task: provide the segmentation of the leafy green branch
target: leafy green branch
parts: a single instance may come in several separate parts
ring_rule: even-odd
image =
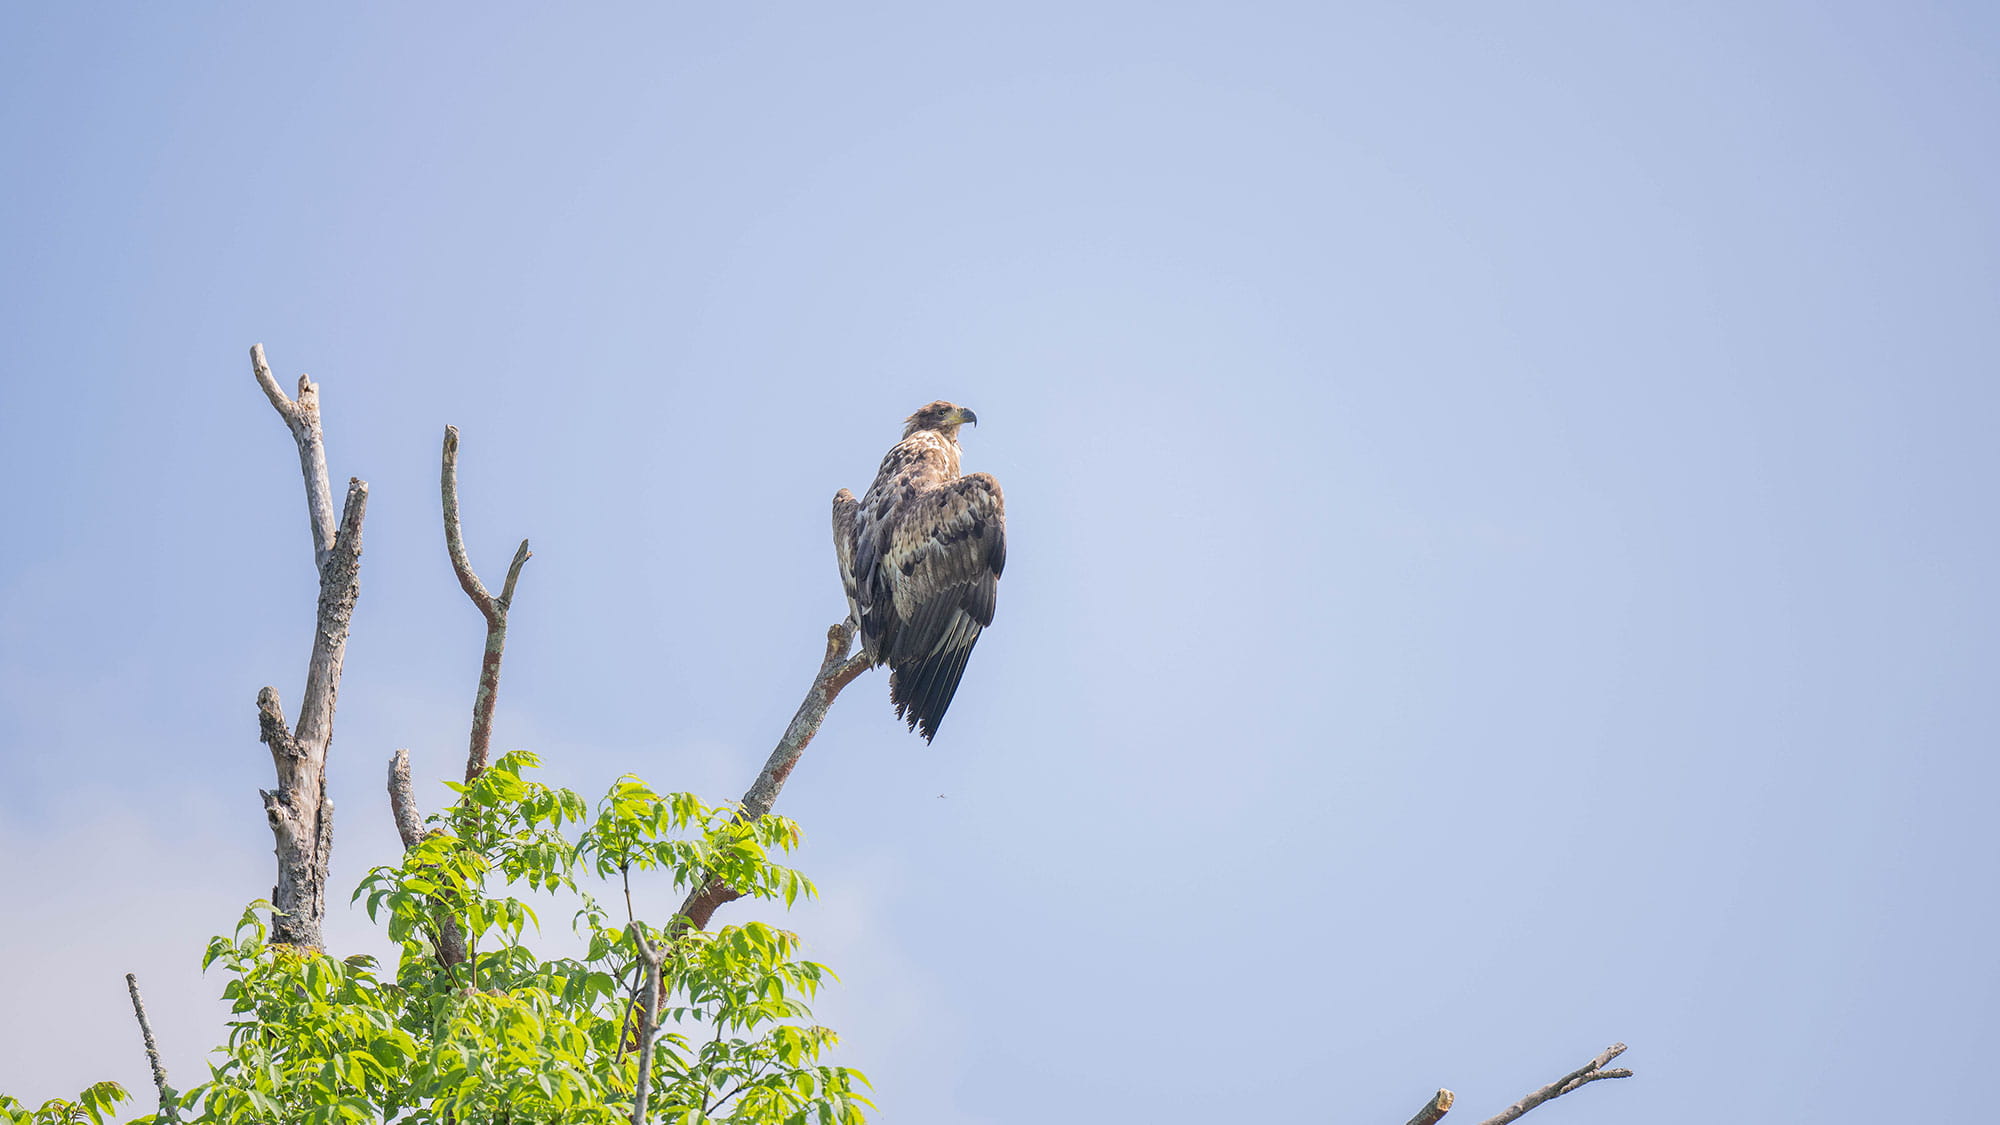
[[[431,822],[428,835],[397,864],[371,869],[354,894],[401,949],[393,975],[365,956],[342,958],[267,942],[269,903],[252,903],[232,935],[211,940],[203,965],[223,970],[233,1014],[229,1038],[207,1081],[188,1092],[183,1103],[202,1120],[221,1122],[413,1122],[646,1121],[755,1123],[862,1122],[869,1103],[861,1073],[822,1062],[838,1037],[811,1022],[809,1002],[832,974],[800,956],[797,935],[761,922],[681,933],[638,919],[616,926],[589,888],[609,875],[652,874],[681,887],[719,871],[750,895],[788,902],[813,890],[809,880],[775,860],[800,842],[797,826],[776,816],[751,823],[684,793],[658,794],[637,777],[619,778],[592,811],[576,793],[532,780],[533,754],[502,755]],[[580,957],[542,957],[530,947],[539,926],[536,906],[558,897],[574,899]],[[428,932],[438,908],[450,911],[474,951],[464,968],[439,965]],[[637,997],[620,983],[643,979]]]

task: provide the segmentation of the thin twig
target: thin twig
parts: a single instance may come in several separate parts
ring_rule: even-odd
[[[518,547],[510,565],[507,577],[504,581],[502,593],[497,603],[503,614],[511,605],[519,575],[526,561],[532,557],[528,540],[524,539]]]
[[[487,622],[488,630],[474,704],[465,779],[469,784],[486,768],[490,754],[491,730],[506,634],[508,613],[522,567],[532,555],[526,538],[521,542],[512,560],[499,599],[492,596],[473,570],[464,545],[459,511],[456,465],[460,431],[454,426],[446,426],[443,442],[440,488],[448,552],[459,583]]]
[[[1596,1080],[1632,1077],[1633,1072],[1626,1068],[1604,1069],[1605,1065],[1628,1049],[1624,1043],[1615,1043],[1582,1067],[1530,1093],[1500,1113],[1486,1120],[1480,1125],[1505,1125],[1545,1102],[1568,1093]]]
[[[1406,1125],[1434,1125],[1444,1117],[1452,1107],[1455,1099],[1453,1092],[1447,1089],[1439,1089],[1426,1105]]]
[[[631,981],[628,985],[621,981],[621,991],[628,995],[619,1033],[619,1047],[614,1057],[620,1060],[625,1052],[636,1048],[630,1033],[632,1013],[641,1010],[639,990],[645,982],[643,959],[633,961]]]
[[[848,656],[854,632],[851,622],[844,622],[828,629],[823,661],[801,704],[765,765],[744,796],[737,818],[744,823],[757,821],[771,810],[784,784],[841,691],[871,665],[865,652]],[[689,894],[669,932],[674,937],[688,929],[706,929],[715,910],[743,893],[712,877]]]
[[[128,973],[125,977],[137,1020],[140,1028],[149,1064],[158,1095],[161,1117],[170,1119],[173,1110],[167,1076],[161,1061],[157,1045],[134,974]]]
[[[621,1058],[627,1047],[627,1036],[632,1012],[638,1001],[637,989],[640,983],[636,978],[633,982],[631,995],[625,1007],[625,1014],[621,1022],[617,1057]],[[620,870],[628,916],[628,928],[636,922],[633,910],[629,876],[629,864],[621,863]]]
[[[711,1114],[730,1098],[739,1094],[750,1085],[754,1079],[745,1079],[734,1088],[716,1098],[712,1103],[704,1104],[702,1111],[704,1115]]]

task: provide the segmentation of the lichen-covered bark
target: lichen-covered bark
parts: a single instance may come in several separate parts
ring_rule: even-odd
[[[783,786],[841,690],[871,665],[865,652],[848,656],[855,629],[850,621],[829,628],[823,662],[803,700],[767,762],[744,795],[739,817],[753,822],[770,812]],[[716,908],[741,896],[741,892],[716,879],[710,879],[686,898],[678,914],[687,921],[676,921],[676,933],[686,929],[706,929]]]
[[[149,1066],[158,1096],[161,1115],[164,1119],[170,1110],[168,1079],[138,985],[135,974],[127,973],[125,978],[137,1021],[140,1028]]]
[[[522,541],[511,563],[500,597],[494,597],[484,586],[471,565],[463,541],[457,489],[456,468],[459,433],[455,426],[447,426],[443,443],[440,486],[447,550],[460,585],[486,620],[488,628],[472,715],[465,780],[469,784],[485,769],[490,757],[491,732],[507,629],[507,616],[522,567],[531,556],[527,539]]]
[[[663,994],[662,967],[666,950],[649,943],[640,924],[634,923],[630,928],[630,933],[639,951],[646,972],[641,1001],[640,1026],[636,1032],[638,1051],[636,1088],[631,1118],[633,1125],[643,1125],[647,1118],[650,1095],[650,1075],[655,1047],[655,1033],[659,1024],[659,1010]]]
[[[1502,1112],[1484,1121],[1480,1125],[1507,1125],[1542,1104],[1599,1080],[1631,1077],[1633,1072],[1625,1067],[1606,1069],[1607,1064],[1627,1050],[1625,1043],[1615,1043],[1583,1066],[1525,1096]]]
[[[319,947],[325,913],[325,886],[331,851],[333,806],[326,794],[325,771],[347,638],[359,590],[359,569],[368,486],[351,478],[337,526],[333,520],[316,386],[301,376],[295,400],[278,388],[259,346],[252,348],[253,373],[296,439],[304,478],[319,589],[314,639],[296,727],[288,727],[277,689],[266,685],[258,695],[260,738],[271,750],[278,787],[260,792],[275,842],[278,876],[271,895],[275,912],[271,943]]]

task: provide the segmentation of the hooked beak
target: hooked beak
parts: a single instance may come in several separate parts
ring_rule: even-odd
[[[976,415],[973,411],[961,407],[956,409],[955,416],[955,422],[960,424],[969,423],[976,425],[978,420]]]

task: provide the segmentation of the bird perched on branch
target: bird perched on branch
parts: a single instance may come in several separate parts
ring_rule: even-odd
[[[1004,507],[1001,487],[989,473],[960,474],[959,427],[977,421],[975,413],[942,400],[921,408],[906,420],[903,438],[885,455],[874,481],[859,501],[844,487],[833,498],[833,527],[837,556],[850,611],[871,664],[891,667],[891,697],[898,715],[930,742],[953,698],[974,644],[994,616],[997,582],[1005,563]]]

